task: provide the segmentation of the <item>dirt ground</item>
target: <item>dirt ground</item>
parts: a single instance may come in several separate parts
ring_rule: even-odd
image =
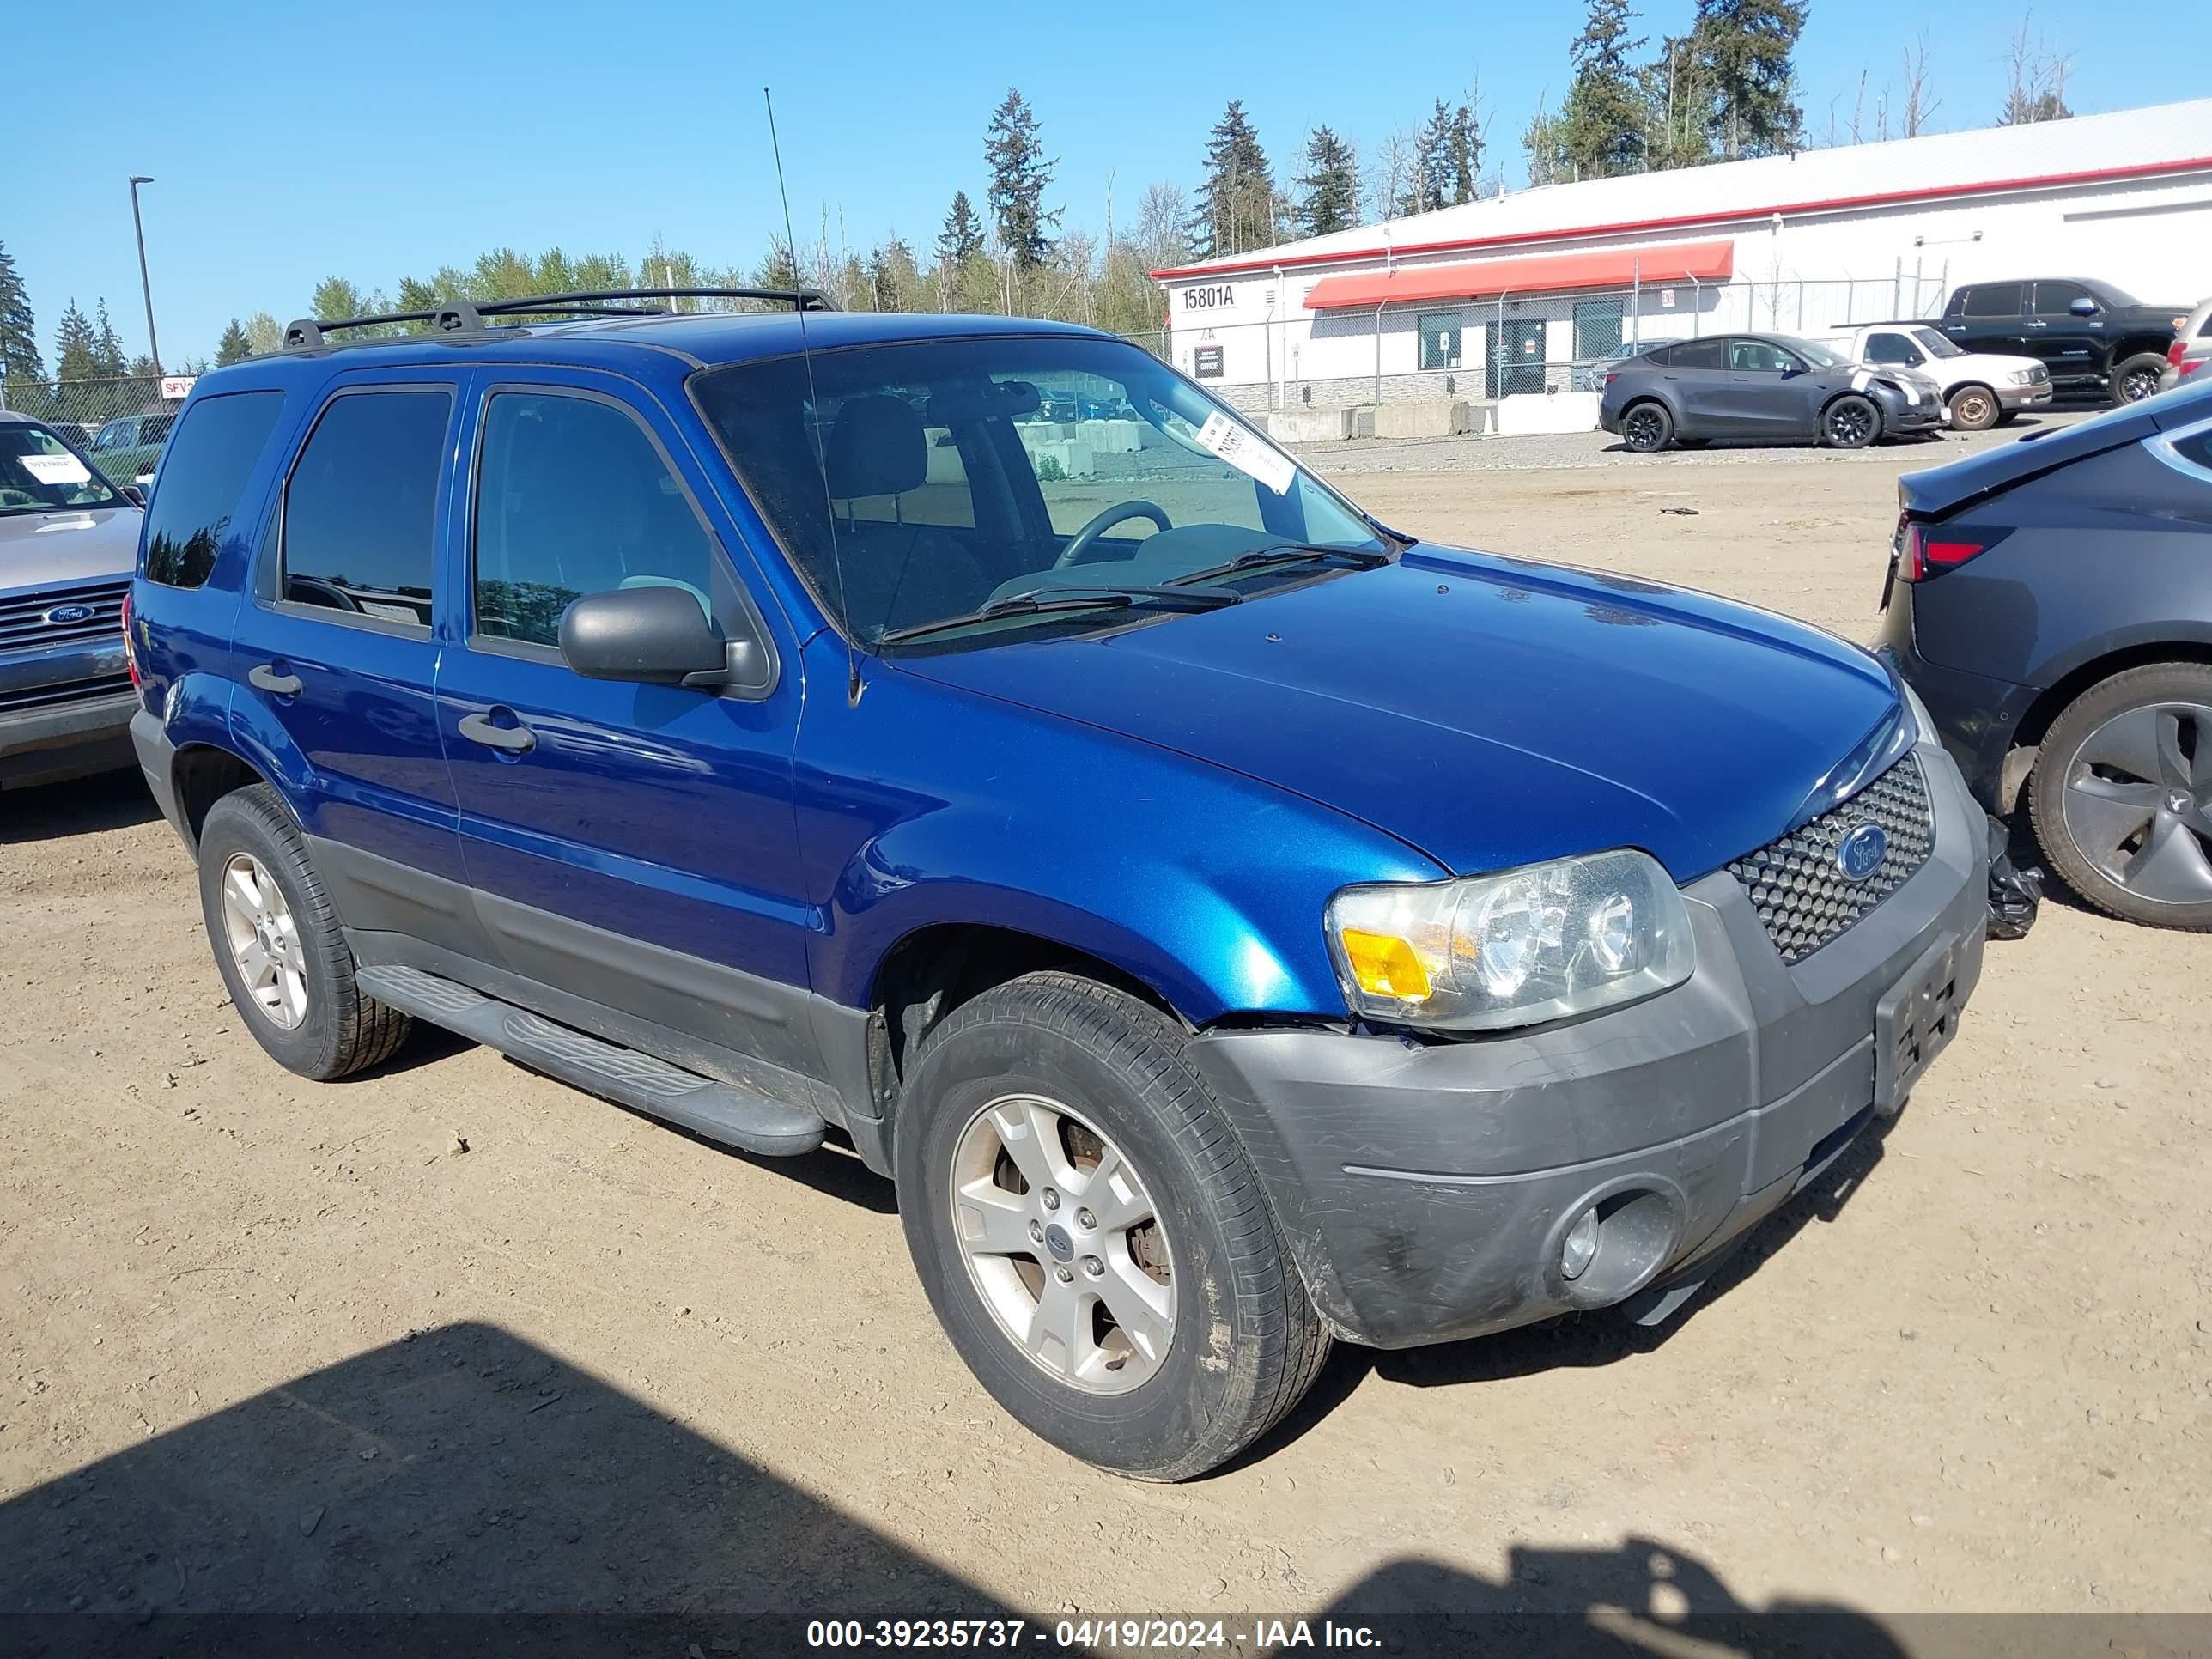
[[[1560,1615],[1551,1629],[1676,1653],[1678,1615],[1815,1608],[1909,1651],[1952,1651],[1931,1613],[2212,1613],[2212,1222],[2203,1201],[2212,1070],[2212,939],[2131,928],[2055,900],[2028,940],[1995,945],[1960,1035],[1893,1131],[1784,1212],[1672,1328],[1637,1333],[1604,1317],[1407,1354],[1340,1350],[1296,1419],[1229,1472],[1176,1489],[1098,1475],[1034,1440],[1000,1414],[941,1340],[907,1261],[890,1190],[839,1152],[780,1164],[732,1156],[432,1033],[379,1074],[317,1087],[266,1061],[222,998],[183,854],[131,778],[0,798],[0,1615],[78,1608],[150,1623],[207,1612],[613,1612],[713,1618],[914,1612],[1298,1613],[1410,1608]],[[1863,638],[1871,630],[1899,469],[1947,455],[1887,451],[1660,466],[1376,474],[1346,483],[1386,520],[1441,538],[1614,568],[1746,598]]]

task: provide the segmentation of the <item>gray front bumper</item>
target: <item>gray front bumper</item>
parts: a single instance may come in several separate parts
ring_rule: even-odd
[[[15,787],[58,781],[130,766],[133,755],[127,728],[138,703],[136,692],[126,690],[64,703],[0,713],[0,786]]]
[[[1881,1005],[1932,980],[1955,1011],[1978,980],[1986,911],[1986,821],[1940,747],[1919,748],[1937,829],[1928,863],[1856,927],[1792,969],[1777,955],[1740,884],[1721,871],[1687,887],[1699,960],[1689,982],[1631,1008],[1523,1034],[1443,1043],[1316,1030],[1228,1030],[1202,1034],[1192,1046],[1201,1071],[1254,1158],[1316,1305],[1340,1335],[1379,1346],[1407,1346],[1506,1328],[1577,1309],[1614,1304],[1693,1275],[1808,1180],[1877,1115],[1878,1030],[1893,1020]],[[1560,1241],[1577,1217],[1595,1204],[1607,1220],[1597,1261],[1574,1281],[1560,1271]]]

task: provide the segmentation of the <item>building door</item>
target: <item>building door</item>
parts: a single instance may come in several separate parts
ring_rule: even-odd
[[[1486,395],[1492,399],[1519,393],[1541,393],[1545,389],[1544,340],[1546,325],[1541,319],[1516,318],[1486,322]]]

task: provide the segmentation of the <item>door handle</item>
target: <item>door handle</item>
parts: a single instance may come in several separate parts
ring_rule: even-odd
[[[262,664],[251,668],[248,676],[249,683],[256,688],[277,696],[297,696],[304,690],[303,683],[298,677],[279,672],[274,664]]]
[[[527,726],[503,726],[495,724],[486,714],[471,714],[462,718],[458,724],[460,733],[472,741],[496,750],[516,754],[526,753],[534,749],[537,739],[533,732]]]

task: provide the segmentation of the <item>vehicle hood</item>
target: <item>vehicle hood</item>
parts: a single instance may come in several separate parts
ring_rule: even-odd
[[[0,515],[0,592],[24,589],[40,590],[85,581],[127,580],[135,569],[143,514],[137,507],[122,506],[85,510],[68,509],[43,514]]]
[[[1929,366],[1929,371],[1941,365],[1942,383],[1951,385],[1963,379],[2000,376],[2046,367],[2040,360],[2020,355],[1978,352],[1966,352],[1956,357],[1937,359]]]
[[[1869,653],[1822,632],[1733,603],[1632,579],[1421,545],[1392,566],[1319,580],[1210,612],[1168,617],[1081,638],[1034,641],[899,660],[899,670],[1112,731],[1270,782],[1368,822],[1462,874],[1626,845],[1649,850],[1679,882],[1698,877],[1783,834],[1818,781],[1896,712],[1896,691]],[[1142,834],[1144,803],[1130,802],[1131,830]]]

